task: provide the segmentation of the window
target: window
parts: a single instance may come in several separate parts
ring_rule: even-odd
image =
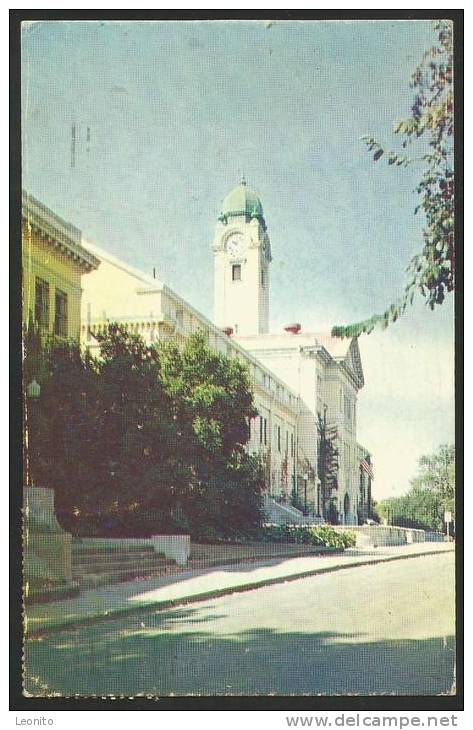
[[[263,426],[264,418],[261,416],[259,416],[260,437],[260,444],[264,443],[263,442]]]
[[[63,337],[67,337],[68,333],[68,299],[67,294],[59,290],[56,290],[55,295],[55,306],[54,329],[54,333],[58,336]]]
[[[67,329],[68,322],[67,321],[67,294],[61,291],[56,289],[55,296],[55,309],[54,334],[60,337],[67,337],[68,332]]]
[[[49,283],[38,277],[37,276],[35,283],[35,320],[39,327],[46,329],[49,329]]]
[[[281,451],[281,426],[277,424],[276,429],[277,447],[279,454]]]
[[[261,286],[264,287],[265,285],[265,274],[264,269],[261,269]]]
[[[233,264],[232,267],[232,280],[235,281],[240,281],[241,279],[241,264]]]
[[[267,420],[268,419],[264,418],[264,445],[267,445]]]

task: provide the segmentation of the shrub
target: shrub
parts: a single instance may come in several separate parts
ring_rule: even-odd
[[[343,549],[356,546],[356,535],[348,531],[339,531],[328,525],[267,525],[262,532],[262,540],[266,542],[274,542],[276,543],[285,542]]]

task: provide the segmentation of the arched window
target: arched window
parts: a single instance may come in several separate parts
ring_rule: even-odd
[[[349,493],[346,493],[344,499],[344,512],[345,519],[346,521],[346,517],[350,514],[350,498],[348,494]]]

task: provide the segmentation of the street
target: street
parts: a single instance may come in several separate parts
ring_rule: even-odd
[[[150,612],[29,639],[25,647],[25,685],[31,695],[197,695],[301,695],[438,694],[450,692],[454,674],[454,553],[447,553],[349,569],[266,587],[159,612]]]

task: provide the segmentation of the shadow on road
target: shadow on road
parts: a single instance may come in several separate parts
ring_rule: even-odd
[[[411,695],[433,695],[450,693],[454,672],[454,637],[407,640],[387,640],[365,643],[363,635],[324,632],[308,633],[294,631],[280,632],[264,628],[226,634],[200,630],[203,624],[222,618],[221,614],[202,614],[199,607],[157,613],[113,623],[66,631],[47,637],[30,639],[25,646],[25,690],[33,696],[62,695],[153,695],[157,696],[180,695],[371,695],[388,694]]]

